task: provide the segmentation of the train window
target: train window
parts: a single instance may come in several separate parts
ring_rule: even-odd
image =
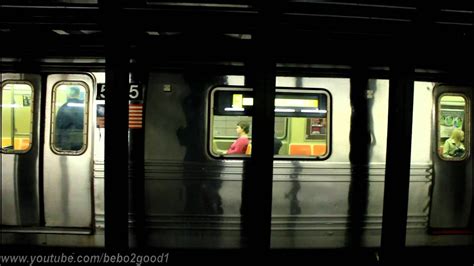
[[[53,151],[58,154],[79,155],[85,151],[87,147],[87,116],[89,92],[86,84],[81,82],[59,82],[53,89],[53,94],[51,124],[51,146]]]
[[[467,156],[469,152],[469,145],[464,141],[471,138],[467,135],[470,131],[465,129],[470,126],[467,118],[467,101],[464,95],[458,94],[443,94],[439,97],[438,104],[438,153],[441,158],[447,160],[456,160],[454,161],[464,160]]]
[[[329,154],[330,119],[330,96],[328,92],[324,90],[310,90],[278,89],[276,94],[275,105],[275,118],[286,119],[287,123],[286,128],[287,132],[286,136],[281,140],[280,148],[277,154],[280,157],[301,157],[309,159],[315,158],[322,159],[326,159]]]
[[[2,153],[24,153],[30,150],[32,143],[33,102],[33,92],[32,85],[28,83],[20,81],[11,82],[7,81],[2,84],[1,97],[2,137],[2,144],[1,149]]]
[[[318,158],[323,159],[328,156],[330,109],[329,94],[323,90],[311,90],[277,89],[275,104],[275,129],[274,143],[275,155],[280,158],[293,157]],[[252,143],[251,136],[251,128],[246,132],[242,132],[239,124],[251,125],[253,102],[252,90],[247,88],[227,88],[215,88],[211,93],[210,150],[212,155],[229,157],[236,156],[250,156]],[[241,136],[245,140],[238,140]],[[237,147],[237,152],[233,149]]]
[[[251,129],[252,119],[251,114],[253,103],[252,90],[247,88],[217,88],[211,92],[211,131],[210,146],[211,154],[215,156],[220,156],[224,155],[229,157],[236,156],[248,156],[250,153]]]

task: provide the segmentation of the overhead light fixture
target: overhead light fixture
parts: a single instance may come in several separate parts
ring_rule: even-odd
[[[252,35],[250,34],[241,34],[240,38],[244,40],[248,40],[252,39]]]
[[[82,103],[67,103],[67,106],[74,107],[84,107],[84,104]]]
[[[241,112],[245,110],[244,108],[231,107],[227,107],[223,109],[226,111],[228,111]]]
[[[100,32],[101,31],[95,30],[80,30],[81,33],[86,34],[92,34]]]
[[[147,31],[147,34],[153,36],[158,36],[161,34],[159,32],[155,31]]]
[[[3,108],[18,108],[21,106],[18,104],[1,104],[0,107]]]
[[[69,33],[63,30],[59,30],[57,29],[52,31],[60,35],[71,35]]]
[[[295,109],[287,108],[275,108],[275,112],[284,112],[288,113],[297,111]]]
[[[327,113],[327,110],[323,110],[311,109],[301,109],[301,112],[304,113]]]

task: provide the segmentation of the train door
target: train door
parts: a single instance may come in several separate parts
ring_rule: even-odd
[[[434,113],[433,117],[434,121],[433,142],[433,151],[434,175],[430,219],[430,227],[433,228],[448,229],[446,228],[457,229],[468,228],[470,223],[472,223],[472,188],[473,184],[471,147],[472,143],[472,88],[468,87],[438,85],[434,87]]]
[[[92,117],[93,109],[94,81],[93,77],[83,74],[56,74],[47,76],[44,154],[44,213],[46,226],[69,227],[92,227],[93,202],[92,197],[93,192],[92,187],[93,164],[92,159],[93,151],[92,130],[94,130]]]
[[[39,121],[41,89],[41,76],[33,74],[4,73],[1,77],[1,91],[0,95],[1,103],[1,132],[2,140],[0,157],[1,165],[1,224],[9,226],[34,226],[40,224],[39,176]]]

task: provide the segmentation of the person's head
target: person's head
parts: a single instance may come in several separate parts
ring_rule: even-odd
[[[248,134],[250,129],[250,124],[248,122],[244,121],[241,121],[237,123],[237,127],[236,130],[239,135],[241,135],[243,133]]]
[[[453,130],[451,134],[451,138],[456,142],[460,142],[464,140],[464,133],[461,129],[457,128]]]
[[[70,87],[68,91],[67,98],[70,99],[79,99],[80,97],[80,88],[73,86],[75,87]]]

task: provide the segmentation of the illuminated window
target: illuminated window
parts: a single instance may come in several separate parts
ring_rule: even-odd
[[[51,146],[54,152],[59,154],[78,155],[83,153],[87,147],[87,129],[88,105],[89,91],[86,84],[78,82],[61,82],[53,88],[53,94],[51,124]]]
[[[252,118],[251,114],[253,105],[252,90],[243,88],[217,88],[211,92],[211,103],[212,107],[211,112],[211,124],[210,151],[213,156],[240,157],[250,155],[252,130],[251,128],[252,122]],[[238,124],[243,127],[238,126]]]
[[[330,135],[330,97],[329,93],[323,90],[318,90],[278,89],[275,101],[275,116],[279,118],[285,118],[287,121],[287,137],[282,140],[282,144],[278,155],[281,157],[294,157],[326,159],[329,155]]]
[[[470,138],[469,133],[470,122],[467,118],[468,114],[467,101],[464,95],[458,94],[443,94],[439,97],[438,104],[438,153],[441,158],[447,160],[464,160],[467,156],[469,152],[469,146],[467,142]]]
[[[24,153],[31,149],[32,143],[33,102],[33,88],[29,83],[18,81],[13,82],[7,81],[2,84],[1,98],[2,100],[1,112],[2,122],[2,153]]]
[[[330,98],[328,92],[320,90],[277,89],[275,103],[275,120],[274,153],[278,158],[297,157],[326,159],[329,155],[330,117]],[[244,134],[244,138],[248,138],[248,149],[239,149],[239,153],[229,155],[230,148],[235,145],[241,134],[240,130],[237,126],[240,121],[251,125],[253,108],[253,102],[252,89],[246,88],[234,88],[226,87],[214,89],[211,93],[210,136],[209,146],[211,155],[219,157],[236,157],[249,156],[251,152],[252,141],[250,128],[248,134]],[[247,144],[247,139],[242,143]]]

